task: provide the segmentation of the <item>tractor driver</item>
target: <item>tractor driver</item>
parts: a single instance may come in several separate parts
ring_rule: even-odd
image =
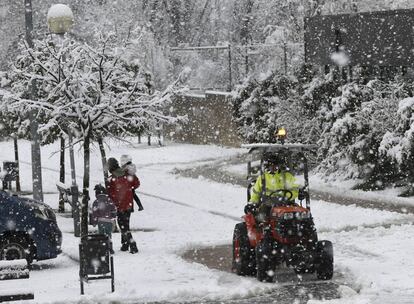
[[[264,163],[265,171],[262,175],[258,177],[251,191],[250,201],[245,208],[245,213],[251,213],[255,211],[258,203],[266,202],[266,198],[277,197],[285,197],[290,201],[294,202],[298,195],[299,190],[296,179],[293,174],[289,172],[286,166],[287,163],[284,155],[270,153],[264,154]],[[263,182],[264,184],[264,190],[263,187]]]

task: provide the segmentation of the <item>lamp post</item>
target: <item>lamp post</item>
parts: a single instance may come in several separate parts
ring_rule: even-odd
[[[48,12],[47,17],[48,26],[51,33],[57,35],[61,37],[70,30],[74,23],[74,17],[71,9],[67,5],[61,4],[56,4],[51,6]],[[80,234],[80,226],[79,193],[78,187],[76,181],[76,176],[74,156],[72,135],[70,129],[68,129],[69,145],[70,160],[71,172],[71,178],[72,182],[70,190],[72,197],[72,214],[74,221],[74,235],[79,238]]]
[[[55,34],[63,35],[69,31],[73,25],[74,21],[73,11],[67,5],[61,4],[56,4],[51,6],[48,12],[47,17],[48,26],[50,31]]]
[[[59,36],[64,36],[65,33],[70,30],[70,29],[73,24],[73,14],[70,8],[65,5],[57,4],[50,7],[47,16],[47,21],[50,32]],[[65,140],[62,135],[60,138],[61,143],[60,156],[60,176],[59,180],[61,183],[65,183]],[[65,209],[64,202],[65,204],[64,194],[60,192],[59,199],[59,203],[58,212],[64,213]],[[61,74],[59,70],[59,79]]]
[[[36,114],[33,109],[29,114],[31,141],[32,139],[31,150],[32,170],[33,192],[33,198],[36,200],[43,201],[42,179],[41,164],[41,160],[40,143],[38,131],[38,123],[36,118]],[[29,47],[33,49],[33,38],[32,40],[33,23],[32,4],[31,0],[25,0],[25,24],[26,40]],[[36,99],[36,81],[32,79],[29,94],[32,99]]]

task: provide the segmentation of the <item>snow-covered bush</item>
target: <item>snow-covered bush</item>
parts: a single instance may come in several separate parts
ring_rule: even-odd
[[[395,120],[395,124],[394,128],[385,133],[380,144],[379,151],[380,155],[384,160],[393,165],[395,174],[391,178],[403,185],[410,186],[406,193],[407,194],[413,194],[412,188],[413,188],[412,184],[414,181],[414,97],[409,97],[400,101],[398,105]]]
[[[347,148],[354,144],[365,128],[364,121],[359,121],[356,113],[360,110],[361,104],[364,100],[370,100],[369,92],[366,91],[364,86],[360,86],[354,83],[349,83],[337,89],[340,94],[339,96],[328,96],[324,103],[320,104],[320,108],[315,112],[319,115],[322,125],[322,133],[318,143],[319,147],[319,156],[321,160],[319,168],[322,172],[330,174],[345,174],[348,178],[358,177],[358,171],[354,166],[357,164],[352,160],[350,152]]]
[[[362,182],[356,187],[366,190],[382,189],[387,186],[396,184],[408,185],[412,183],[414,174],[414,98],[408,98],[413,95],[413,85],[406,81],[396,80],[388,82],[372,80],[365,84],[357,82],[346,83],[333,72],[326,75],[312,77],[313,73],[306,69],[302,69],[302,73],[295,78],[288,78],[274,74],[268,75],[260,81],[250,80],[238,88],[234,100],[235,109],[234,113],[240,134],[245,142],[274,142],[274,131],[281,126],[287,128],[290,142],[318,143],[318,164],[316,170],[332,178],[358,179]]]
[[[398,102],[411,94],[410,85],[397,81],[386,83],[378,80],[374,80],[364,84],[349,83],[341,87],[341,96],[333,98],[330,110],[324,112],[323,116],[325,120],[323,124],[324,128],[319,144],[319,156],[321,161],[318,170],[331,177],[339,176],[343,178],[359,179],[363,181],[356,187],[365,190],[381,189],[393,183],[401,177],[401,172],[395,165],[395,159],[384,157],[384,133],[389,140],[389,133],[396,129],[398,120],[397,114]]]
[[[323,120],[323,114],[331,109],[331,98],[339,94],[338,88],[340,84],[334,81],[332,75],[320,77],[314,77],[314,72],[310,67],[302,66],[294,76],[286,76],[272,73],[264,76],[262,80],[250,79],[237,88],[234,99],[234,117],[239,127],[238,132],[245,142],[275,142],[274,133],[278,127],[285,127],[288,131],[288,137],[290,142],[314,143],[318,140],[321,134]]]
[[[344,85],[341,89],[342,95],[332,99],[332,105],[331,110],[325,113],[324,131],[320,141],[320,156],[322,160],[319,169],[327,174],[336,174],[346,178],[369,179],[381,163],[378,153],[378,148],[384,133],[393,128],[396,105],[396,99],[391,97],[394,86],[378,81],[372,81],[365,85],[352,83]],[[369,186],[375,187],[383,183],[385,178]]]
[[[295,100],[294,96],[296,95],[295,89],[296,83],[295,79],[274,74],[269,74],[259,81],[251,79],[237,89],[234,101],[234,116],[235,120],[238,125],[238,131],[245,142],[274,142],[276,139],[274,135],[278,128],[291,121],[294,117],[288,115],[295,116],[299,113],[295,111],[291,112]]]

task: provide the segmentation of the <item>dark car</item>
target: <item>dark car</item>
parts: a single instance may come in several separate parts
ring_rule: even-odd
[[[58,227],[55,214],[50,207],[40,202],[30,199],[12,195],[0,190],[0,260],[26,259],[30,263],[34,260],[43,260],[57,257],[61,252],[62,233]]]

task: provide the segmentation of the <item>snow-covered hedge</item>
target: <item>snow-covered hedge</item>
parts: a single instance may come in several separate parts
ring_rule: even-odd
[[[319,147],[318,154],[318,163],[315,169],[331,178],[356,179],[361,180],[358,187],[367,190],[381,189],[389,185],[408,186],[412,183],[414,174],[414,109],[413,84],[406,80],[398,80],[387,82],[372,80],[367,83],[361,83],[357,81],[345,83],[332,72],[328,75],[314,76],[303,82],[303,75],[299,74],[290,78],[274,74],[268,75],[259,81],[251,79],[237,89],[234,100],[235,108],[234,115],[239,127],[239,133],[246,142],[274,142],[274,133],[277,128],[283,126],[288,129],[290,142],[317,143]]]
[[[300,111],[298,94],[295,90],[297,86],[296,79],[275,74],[264,75],[261,81],[250,80],[238,88],[234,100],[235,114],[235,119],[239,126],[239,132],[242,138],[248,143],[257,142],[275,142],[274,135],[278,127],[287,126],[294,121],[302,120],[302,112]],[[291,128],[292,133],[300,130],[297,128]],[[301,138],[301,133],[296,135]]]

